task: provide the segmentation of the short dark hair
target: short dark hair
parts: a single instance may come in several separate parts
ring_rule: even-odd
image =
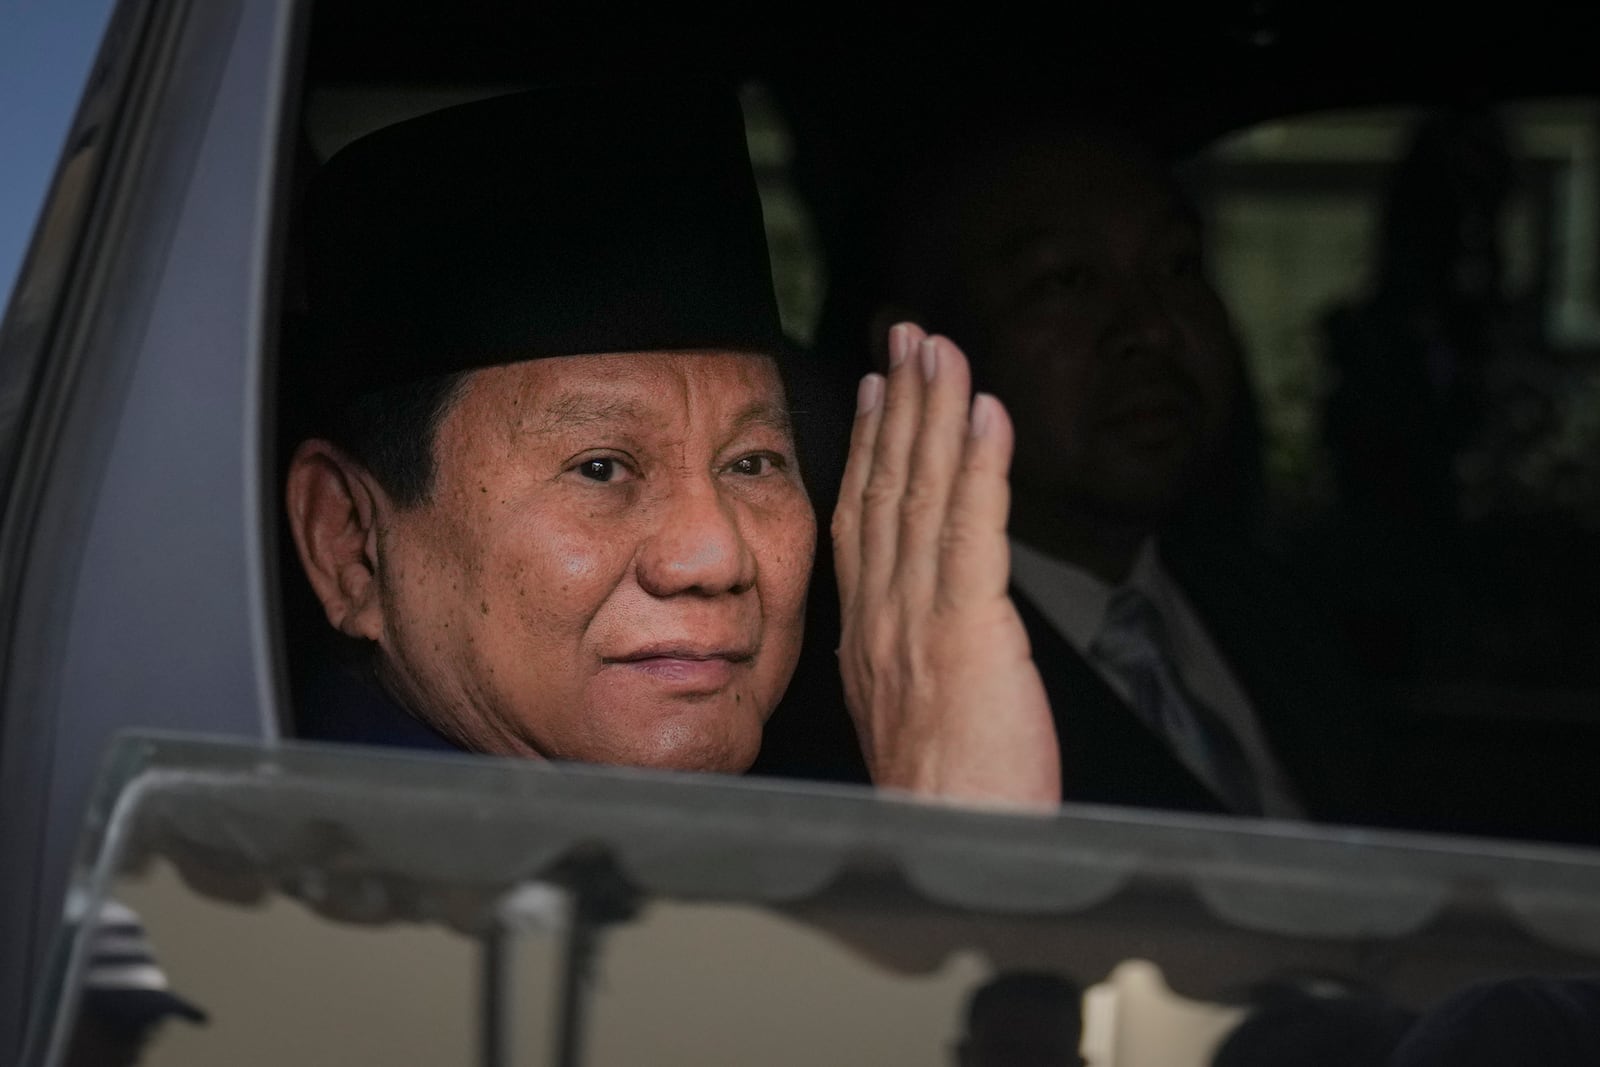
[[[1044,112],[1029,108],[1010,113],[957,116],[929,135],[927,143],[890,179],[866,229],[862,285],[871,293],[862,310],[868,315],[885,303],[915,314],[925,329],[971,340],[973,332],[963,300],[959,274],[969,228],[982,219],[992,190],[1029,150],[1042,145],[1103,146],[1145,162],[1166,176],[1174,162],[1169,148],[1147,124],[1113,109],[1086,108]]]
[[[327,422],[319,433],[368,470],[399,507],[410,508],[426,501],[431,494],[436,470],[435,444],[439,427],[460,396],[470,371],[464,371],[399,384],[359,395]]]

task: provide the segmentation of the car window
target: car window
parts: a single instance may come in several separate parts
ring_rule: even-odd
[[[50,175],[60,157],[66,131],[111,9],[110,0],[82,0],[46,13],[42,8],[10,7],[3,13],[3,66],[7,72],[4,92],[0,94],[0,122],[11,158],[0,187],[0,304],[8,299]]]
[[[1393,204],[1387,194],[1407,153],[1431,116],[1436,127],[1445,118],[1426,107],[1324,113],[1275,121],[1229,135],[1189,163],[1207,215],[1212,263],[1238,323],[1263,407],[1272,506],[1282,527],[1309,525],[1339,505],[1322,408],[1339,375],[1327,319],[1370,297],[1382,286],[1384,225],[1392,211],[1418,210],[1416,203]],[[1523,427],[1529,454],[1465,455],[1457,479],[1458,504],[1473,520],[1509,513],[1565,514],[1586,528],[1596,523],[1583,465],[1592,461],[1590,354],[1599,346],[1593,205],[1596,100],[1574,99],[1508,103],[1484,112],[1483,135],[1499,138],[1509,185],[1490,217],[1497,272],[1490,297],[1517,315],[1514,322],[1497,323],[1526,354],[1521,361],[1574,368],[1568,377],[1547,369],[1548,390],[1568,394],[1544,425]],[[1449,197],[1450,163],[1441,162],[1433,191]],[[1506,417],[1533,419],[1538,413],[1527,411]]]
[[[1072,114],[1109,100],[1107,113],[1187,161],[1183,176],[1202,218],[1208,265],[1238,332],[1253,400],[1239,414],[1214,513],[1201,509],[1194,523],[1262,549],[1235,574],[1209,558],[1187,565],[1222,589],[1244,585],[1277,602],[1279,571],[1306,601],[1265,624],[1244,608],[1197,608],[1202,630],[1224,614],[1249,624],[1208,636],[1223,660],[1272,631],[1307,660],[1232,665],[1247,702],[1261,674],[1281,673],[1280,690],[1349,710],[1306,714],[1362,722],[1370,743],[1343,736],[1336,744],[1392,755],[1401,794],[1377,816],[1432,828],[1590,841],[1600,830],[1585,813],[1582,762],[1595,746],[1595,611],[1594,379],[1593,98],[1511,98],[1566,73],[1538,69],[1538,41],[1518,39],[1499,76],[1508,86],[1503,107],[1471,103],[1503,157],[1505,188],[1485,229],[1495,277],[1482,299],[1499,356],[1463,371],[1437,345],[1415,366],[1384,357],[1365,306],[1380,283],[1386,190],[1426,120],[1469,107],[1440,90],[1438,105],[1417,105],[1423,73],[1392,61],[1361,79],[1327,58],[1360,35],[1325,14],[1245,13],[1177,19],[1154,39],[1133,43],[1119,20],[1086,25],[1072,65],[1060,72],[1019,31],[992,55],[1012,62],[957,64],[933,84],[912,86],[887,77],[869,33],[853,43],[818,33],[647,20],[620,29],[602,59],[590,55],[597,24],[471,8],[450,19],[409,11],[378,18],[353,5],[313,7],[300,124],[298,182],[354,137],[402,117],[551,80],[679,77],[686,68],[740,87],[785,329],[805,354],[794,390],[805,470],[819,514],[832,509],[858,375],[873,364],[874,227],[894,207],[895,175],[952,145],[936,138],[948,121],[1005,126],[1040,113]],[[855,739],[835,696],[820,712],[778,713],[770,730],[773,773],[861,780]],[[327,628],[280,536],[291,676],[301,680],[306,648]],[[1404,466],[1440,468],[1461,537],[1441,540],[1413,513],[1428,492],[1395,475]],[[912,34],[933,62],[962,48],[955,27],[934,19]],[[305,398],[288,393],[280,407],[279,445],[296,442]],[[291,218],[284,337],[293,339],[299,303]],[[1443,412],[1438,425],[1416,421],[1430,388],[1477,413]],[[811,609],[816,644],[835,646],[825,597]],[[1410,502],[1340,499],[1356,486]],[[1451,30],[1468,40],[1490,31],[1466,21]],[[1441,444],[1477,418],[1476,439]],[[367,47],[371,25],[384,26],[386,49]],[[1408,453],[1372,427],[1422,445]],[[1088,799],[1126,799],[1111,787]]]
[[[1530,762],[1514,786],[1460,801],[1502,811],[1537,806],[1532,779],[1577,783],[1592,755],[1600,696],[1597,550],[1600,546],[1600,335],[1596,331],[1596,99],[1571,97],[1456,106],[1368,108],[1284,118],[1229,134],[1191,160],[1190,171],[1209,231],[1213,270],[1237,323],[1260,405],[1267,532],[1336,621],[1357,663],[1391,701],[1418,771],[1442,780],[1483,780],[1462,767],[1490,766],[1518,751]],[[1549,797],[1544,825],[1556,827],[1578,794]]]
[[[280,48],[287,48],[286,8],[118,4],[91,76],[35,248],[4,322],[5,353],[0,359],[6,415],[7,484],[0,563],[4,568],[4,705],[0,712],[0,789],[5,795],[3,938],[9,948],[0,962],[0,1046],[14,1053],[57,922],[73,840],[104,745],[116,731],[137,722],[257,735],[275,732],[270,657],[264,636],[266,607],[244,608],[261,590],[261,366],[269,211],[259,198],[270,193]]]
[[[8,489],[16,473],[25,420],[35,398],[41,356],[36,344],[49,303],[55,296],[64,264],[74,246],[92,179],[95,111],[104,111],[103,101],[88,104],[90,113],[78,116],[88,143],[67,143],[68,132],[106,27],[112,5],[91,0],[48,15],[41,10],[9,10],[3,14],[6,81],[0,89],[0,133],[12,148],[14,162],[0,179],[0,308],[8,308],[10,322],[3,341],[7,355],[0,379],[0,486]],[[28,289],[13,292],[31,242],[34,248]],[[41,210],[52,173],[58,179],[48,212]]]

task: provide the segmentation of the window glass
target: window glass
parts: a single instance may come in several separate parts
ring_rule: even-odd
[[[1391,187],[1408,153],[1428,153],[1418,137],[1448,138],[1448,116],[1415,107],[1331,113],[1267,123],[1229,135],[1189,164],[1203,191],[1213,272],[1233,311],[1259,390],[1274,505],[1285,524],[1305,523],[1336,506],[1337,496],[1324,430],[1323,406],[1337,382],[1327,318],[1345,306],[1371,299],[1383,285],[1381,256],[1387,215],[1422,209],[1423,203],[1392,200]],[[1457,138],[1483,138],[1482,151],[1506,156],[1481,165],[1510,168],[1508,187],[1492,208],[1483,242],[1494,253],[1496,277],[1483,296],[1504,307],[1498,330],[1519,329],[1495,355],[1504,362],[1522,365],[1533,381],[1504,386],[1539,393],[1501,399],[1505,417],[1519,424],[1515,455],[1484,440],[1456,469],[1458,502],[1468,517],[1534,512],[1565,512],[1590,529],[1600,529],[1600,478],[1584,477],[1599,456],[1595,359],[1600,350],[1600,235],[1596,215],[1600,189],[1600,100],[1568,99],[1506,104],[1484,115],[1478,131],[1463,117]],[[1451,170],[1471,163],[1450,158],[1451,146],[1442,143],[1434,192],[1448,198]],[[1480,220],[1462,217],[1459,226],[1476,226]]]
[[[60,157],[69,122],[78,103],[112,5],[109,0],[74,0],[59,4],[9,4],[0,10],[0,133],[7,147],[7,165],[0,169],[0,309],[5,306],[34,225],[45,187]]]
[[[1389,684],[1414,711],[1591,719],[1600,685],[1600,570],[1600,286],[1597,282],[1600,100],[1576,98],[1512,103],[1479,110],[1371,109],[1297,117],[1244,129],[1215,143],[1189,165],[1210,232],[1212,270],[1234,315],[1256,386],[1272,536],[1334,607],[1368,672]]]
[[[1182,681],[1225,710],[1278,812],[1337,819],[1358,808],[1294,799],[1361,779],[1295,723],[1351,724],[1341,746],[1400,766],[1401,789],[1348,789],[1376,799],[1351,819],[1499,834],[1593,840],[1585,759],[1600,723],[1600,377],[1600,238],[1596,100],[1574,98],[1514,103],[1476,113],[1393,107],[1301,115],[1237,131],[1201,153],[1186,167],[1204,223],[1206,252],[1248,359],[1259,429],[1193,451],[1240,460],[1236,469],[1159,470],[1156,496],[1201,497],[1202,543],[1182,560],[1177,504],[1130,542],[1160,545]],[[807,351],[788,384],[808,489],[825,517],[840,481],[859,374],[877,358],[878,314],[920,315],[973,349],[995,340],[963,311],[914,307],[945,284],[929,275],[927,293],[877,291],[875,269],[891,261],[892,211],[924,211],[902,171],[942,162],[951,117],[1023,132],[1040,114],[1071,117],[1104,81],[1124,87],[1129,72],[1087,67],[1080,83],[1041,78],[1037,96],[953,77],[934,88],[877,82],[878,61],[841,52],[839,78],[815,79],[798,43],[731,26],[728,38],[682,26],[659,40],[641,23],[600,58],[573,44],[592,39],[532,14],[477,10],[449,16],[409,11],[383,23],[386,48],[373,48],[358,9],[320,4],[312,21],[298,150],[300,190],[318,165],[354,138],[407,116],[531,86],[589,79],[702,76],[739,86],[784,331]],[[1068,800],[1210,809],[1218,797],[1180,765],[1171,790],[1156,789],[1121,756],[1171,762],[1147,736],[1093,645],[1099,610],[1029,619],[1030,637],[1060,673],[1056,708],[1106,705],[1104,778]],[[756,771],[780,776],[865,781],[858,742],[834,688],[815,698],[798,682],[767,725]],[[1049,431],[1077,417],[1071,406],[992,354],[977,381],[1032,424],[1013,464],[1013,509],[1076,498],[1039,471],[1073,455],[1072,442]],[[1267,111],[1264,70],[1242,87],[1199,96],[1177,111],[1157,106],[1174,85],[1152,82],[1124,101],[1130,127],[1162,144],[1185,143]],[[283,563],[291,677],[301,697],[330,653],[328,623],[291,555]],[[807,646],[826,651],[796,679],[835,681],[826,537]],[[291,220],[284,304],[288,341],[305,325]],[[286,387],[278,439],[287,449],[300,439],[305,397]],[[1282,561],[1320,608],[1303,612],[1275,571]],[[1252,460],[1266,472],[1262,521],[1239,523],[1257,489]],[[301,736],[312,736],[315,700],[296,699]],[[1454,296],[1437,308],[1408,294],[1431,286]],[[1343,82],[1281,101],[1336,99]],[[928,225],[942,251],[962,244]],[[1282,560],[1256,553],[1258,531]],[[1073,273],[1044,277],[1043,293]],[[1270,33],[1248,47],[1277,48]],[[1075,729],[1085,716],[1058,711]]]
[[[107,1018],[132,979],[114,965],[136,950],[146,987],[164,990],[145,1061],[153,1065],[419,1061],[543,1066],[706,1063],[1071,1064],[1075,1054],[1094,1067],[1207,1067],[1225,1042],[1242,1064],[1289,1039],[1392,1049],[1420,1011],[1488,988],[1500,1036],[1529,1049],[1581,1036],[1600,939],[1593,864],[1581,852],[1346,831],[1293,835],[1227,820],[1084,811],[1047,818],[968,813],[876,797],[589,769],[554,770],[506,761],[397,758],[363,751],[133,738],[124,741],[102,795],[114,832],[93,831],[74,911],[111,916],[78,932],[76,968],[53,1006],[85,1033]],[[1541,1005],[1578,1024],[1552,1027]]]

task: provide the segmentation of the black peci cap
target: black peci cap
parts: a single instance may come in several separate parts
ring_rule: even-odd
[[[339,151],[314,178],[305,210],[309,329],[304,368],[325,403],[421,378],[535,358],[605,352],[712,348],[780,352],[783,345],[762,220],[738,103],[731,93],[707,87],[632,85],[548,87],[449,108],[378,130]]]

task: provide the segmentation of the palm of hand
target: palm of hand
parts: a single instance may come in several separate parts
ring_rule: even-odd
[[[832,528],[843,612],[840,658],[846,697],[873,779],[878,785],[953,799],[1041,807],[1057,805],[1061,791],[1058,749],[1049,704],[1021,621],[1008,595],[1009,553],[1005,533],[1009,496],[1007,477],[1014,433],[1004,410],[992,396],[970,398],[970,373],[964,355],[952,343],[904,323],[891,331],[891,367],[887,379],[871,374],[862,382],[849,459]]]

